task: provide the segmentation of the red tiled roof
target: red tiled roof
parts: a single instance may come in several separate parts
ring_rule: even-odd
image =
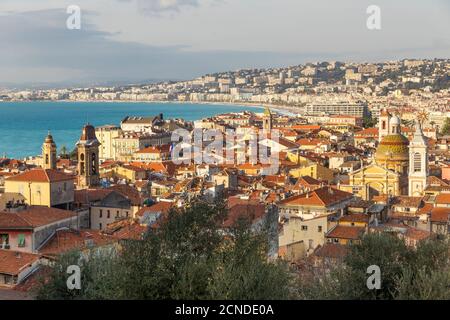
[[[360,239],[365,230],[365,228],[364,227],[360,227],[346,226],[337,225],[336,227],[327,233],[326,237],[329,238],[347,239],[354,240]]]
[[[412,207],[417,208],[421,205],[422,201],[422,197],[399,196],[398,196],[394,198],[393,197],[392,202],[393,206],[400,207]]]
[[[7,178],[8,181],[17,181],[46,182],[54,182],[74,180],[74,177],[61,172],[57,170],[49,169],[32,169],[34,170],[27,171],[23,173]]]
[[[436,204],[450,204],[450,193],[442,193],[437,196],[436,197],[436,201],[435,199]]]
[[[19,212],[15,213],[4,212],[0,213],[0,229],[13,228],[33,228],[42,226],[46,225],[62,220],[68,219],[72,217],[76,216],[76,212],[59,209],[40,206],[31,206],[24,210]]]
[[[429,203],[425,203],[423,207],[422,207],[416,212],[419,214],[427,214],[431,212],[434,207],[433,204]]]
[[[144,235],[149,227],[145,226],[144,226],[134,222],[125,225],[113,233],[113,236],[119,239],[138,240],[142,240]]]
[[[241,218],[247,218],[252,222],[264,216],[265,212],[265,204],[237,204],[229,208],[227,217],[223,224],[224,227],[231,227]]]
[[[111,243],[115,241],[115,239],[109,236],[101,234],[100,230],[82,230],[78,231],[74,230],[58,230],[54,235],[38,252],[45,255],[56,255],[73,250],[81,250],[85,248],[90,245],[95,246],[99,246]],[[92,242],[92,245],[87,243]]]
[[[405,237],[410,238],[416,240],[422,240],[430,238],[431,234],[429,231],[421,230],[414,228],[408,228],[405,234]]]
[[[329,140],[323,139],[313,138],[315,139],[302,138],[304,139],[298,139],[295,143],[301,146],[306,145],[310,146],[314,146],[324,144],[329,144],[330,142]]]
[[[354,136],[357,137],[378,137],[379,133],[379,129],[377,128],[366,128],[366,129],[356,132],[355,132]]]
[[[322,246],[317,248],[314,253],[315,256],[326,258],[332,258],[337,259],[342,258],[348,253],[349,249],[348,247],[343,245],[330,243],[327,243]]]
[[[108,190],[112,190],[117,192],[121,194],[130,200],[133,206],[138,206],[142,205],[142,199],[139,192],[136,188],[126,185],[116,185],[108,188]]]
[[[0,249],[0,274],[17,275],[24,269],[30,266],[41,258],[39,255],[21,252]]]
[[[136,153],[140,154],[153,153],[159,154],[160,153],[168,153],[170,150],[170,145],[163,145],[159,146],[153,146],[142,149],[136,152]]]
[[[352,198],[353,194],[346,192],[330,187],[323,187],[318,189],[299,195],[287,198],[279,202],[279,204],[288,205],[300,205],[323,206],[328,206]]]
[[[137,211],[136,216],[142,216],[146,213],[156,213],[160,212],[164,214],[168,212],[174,205],[174,203],[165,201],[161,201],[149,207],[144,207]]]
[[[171,175],[173,175],[175,171],[175,165],[172,161],[154,162],[147,163],[137,162],[135,161],[130,163],[131,165],[139,167],[148,170],[161,173],[167,173]]]
[[[443,223],[447,223],[449,221],[450,209],[450,208],[433,208],[432,212],[431,210],[431,215],[430,220],[433,222]]]
[[[97,202],[102,200],[108,195],[112,192],[112,190],[104,189],[84,189],[82,190],[75,190],[74,198],[74,202],[78,203],[87,204],[94,202]]]

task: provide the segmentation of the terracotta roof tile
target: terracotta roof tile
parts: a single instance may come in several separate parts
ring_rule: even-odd
[[[174,202],[163,201],[161,201],[149,207],[144,207],[140,209],[140,210],[136,212],[136,216],[142,216],[146,213],[156,213],[160,212],[164,214],[169,212],[170,209],[174,206]]]
[[[315,256],[326,258],[340,259],[347,255],[349,249],[348,247],[343,245],[330,243],[327,243],[322,246],[317,248],[314,253]]]
[[[430,220],[433,222],[443,223],[447,223],[449,221],[450,209],[450,208],[441,208],[437,207],[439,208],[433,208],[431,212],[431,215]]]
[[[74,180],[76,177],[68,175],[57,170],[47,169],[33,169],[8,178],[6,179],[9,181],[20,181],[43,182],[54,182]]]
[[[436,197],[436,204],[450,204],[450,193],[442,193],[437,196]]]
[[[82,230],[78,231],[74,230],[58,230],[54,235],[44,246],[40,248],[39,253],[46,255],[56,255],[73,250],[82,250],[90,246],[99,246],[108,244],[117,240],[107,235],[100,234],[102,233],[98,230]]]
[[[360,239],[366,229],[363,227],[359,227],[345,226],[337,225],[337,226],[328,232],[326,236],[327,238],[331,238],[346,239],[355,240]]]
[[[353,198],[353,194],[346,192],[330,187],[323,187],[318,189],[299,195],[288,198],[283,200],[279,202],[279,204],[286,205],[300,205],[323,206],[327,206],[338,203],[345,200]]]
[[[265,212],[265,204],[236,204],[229,208],[227,217],[223,224],[224,227],[231,227],[241,218],[246,218],[253,222],[258,219],[264,216]]]
[[[16,213],[10,213],[6,212],[0,213],[0,228],[34,228],[46,225],[62,220],[68,219],[77,215],[73,211],[69,211],[60,209],[52,208],[41,206],[31,206],[24,210]]]
[[[26,253],[0,249],[0,273],[11,275],[18,275],[22,270],[26,268],[40,259],[40,256],[35,254]]]

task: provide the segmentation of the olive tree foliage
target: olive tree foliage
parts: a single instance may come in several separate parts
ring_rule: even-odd
[[[407,247],[404,241],[392,235],[384,234],[369,234],[363,238],[361,244],[352,245],[349,253],[341,262],[334,265],[330,268],[320,270],[305,278],[300,276],[297,285],[298,298],[311,299],[381,300],[404,299],[450,299],[450,287],[449,244],[448,240],[428,240],[419,242],[417,248]],[[380,267],[381,273],[381,289],[370,290],[367,285],[367,279],[371,274],[367,272],[367,268],[373,265]]]
[[[232,229],[222,229],[222,223],[227,216],[227,210],[224,204],[220,202],[213,205],[196,200],[186,208],[170,210],[166,220],[148,233],[143,241],[125,241],[117,253],[108,255],[100,254],[91,256],[80,263],[79,252],[71,252],[60,257],[51,268],[39,288],[37,297],[41,299],[229,299],[286,299],[291,297],[292,274],[287,265],[280,261],[268,259],[268,240],[266,231],[254,232],[247,221],[241,218]],[[81,290],[69,290],[66,285],[67,275],[65,271],[70,264],[78,264],[81,268]]]

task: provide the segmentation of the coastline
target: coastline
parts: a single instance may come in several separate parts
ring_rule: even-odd
[[[275,105],[268,103],[241,102],[237,103],[232,102],[202,101],[174,101],[160,100],[146,101],[124,100],[69,100],[66,99],[62,100],[27,100],[5,101],[0,101],[0,106],[2,103],[33,102],[60,103],[118,103],[116,104],[125,103],[155,104],[190,104],[215,106],[221,106],[240,107],[258,109],[264,109],[267,105],[271,110],[284,115],[294,116],[298,116],[299,114],[295,109],[295,107],[289,106],[279,105]]]

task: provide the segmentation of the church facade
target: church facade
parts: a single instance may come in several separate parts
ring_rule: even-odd
[[[428,170],[428,151],[426,141],[421,128],[420,124],[416,123],[416,129],[413,140],[410,142],[406,137],[401,134],[401,122],[398,116],[392,116],[388,111],[383,110],[380,116],[379,123],[379,143],[373,159],[372,163],[354,172],[349,175],[349,185],[343,188],[350,190],[355,194],[366,200],[370,200],[375,196],[384,195],[392,197],[404,195],[415,196],[419,196],[423,195],[426,185]]]

